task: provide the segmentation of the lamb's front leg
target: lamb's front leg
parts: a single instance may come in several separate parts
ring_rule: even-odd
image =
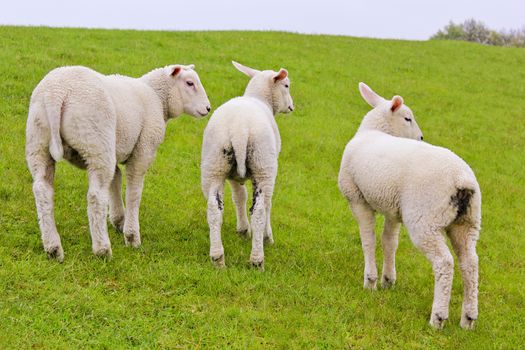
[[[365,263],[364,274],[364,288],[371,289],[376,289],[377,275],[378,277],[375,256],[375,251],[376,239],[374,230],[375,226],[375,217],[373,209],[367,204],[362,202],[360,203],[351,203],[351,209],[359,225],[361,240]]]
[[[383,264],[381,284],[383,288],[390,288],[395,284],[396,278],[395,256],[398,245],[399,232],[401,224],[396,220],[389,218],[385,218],[385,223],[382,238],[382,247],[384,259]]]
[[[124,227],[124,236],[126,245],[130,245],[135,248],[141,245],[139,217],[139,210],[143,188],[143,185],[145,173],[142,171],[137,171],[137,169],[132,166],[128,165],[126,176],[127,183],[126,184],[126,203]]]
[[[239,234],[244,237],[249,238],[251,235],[249,223],[246,210],[246,203],[248,196],[246,188],[244,184],[241,184],[233,180],[229,180],[232,190],[232,198],[236,209],[237,225],[236,229]]]
[[[92,239],[92,247],[95,255],[110,258],[112,254],[111,246],[108,233],[107,222],[109,195],[109,189],[111,181],[114,163],[113,166],[107,168],[99,167],[88,167],[88,171],[89,187],[87,197],[89,222]]]
[[[111,223],[115,228],[119,232],[123,232],[124,228],[125,211],[122,199],[122,174],[117,164],[115,171],[110,187],[109,214],[109,218]]]

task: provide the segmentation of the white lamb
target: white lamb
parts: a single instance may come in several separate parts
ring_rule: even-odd
[[[250,226],[246,212],[247,192],[243,183],[249,179],[253,184],[253,204],[250,210],[251,216],[252,250],[250,260],[254,266],[264,269],[264,260],[263,241],[274,243],[270,221],[271,202],[277,170],[278,157],[281,147],[280,135],[274,118],[277,113],[287,113],[293,111],[293,102],[289,92],[290,82],[286,69],[275,72],[270,70],[260,71],[232,62],[237,69],[251,78],[243,96],[232,99],[221,106],[213,113],[204,132],[201,168],[202,189],[208,203],[207,218],[210,230],[210,256],[214,264],[219,267],[225,266],[223,246],[221,240],[221,230],[223,210],[224,183],[226,178],[230,183],[237,216],[237,231],[246,237],[250,237]]]
[[[133,78],[117,75],[106,76],[85,67],[63,67],[51,70],[36,87],[31,97],[26,132],[26,158],[34,181],[33,188],[44,249],[50,257],[63,262],[64,253],[54,220],[53,183],[56,162],[64,158],[76,166],[88,170],[89,188],[87,196],[89,221],[93,252],[99,256],[111,257],[111,245],[109,240],[106,221],[109,203],[110,220],[117,230],[123,231],[126,244],[135,247],[140,246],[139,219],[139,209],[145,173],[155,156],[157,148],[163,140],[167,121],[178,116],[184,112],[197,117],[206,116],[210,110],[209,100],[193,66],[173,65],[151,71],[140,78]],[[121,193],[121,174],[118,163],[126,164],[126,209],[123,205]]]
[[[462,309],[461,327],[471,329],[478,316],[477,302],[478,284],[478,260],[476,248],[481,222],[481,192],[474,174],[468,165],[460,158],[449,150],[420,141],[423,137],[411,111],[399,95],[388,101],[376,94],[366,85],[360,82],[359,87],[362,97],[374,108],[364,118],[358,130],[346,147],[342,160],[339,176],[339,188],[348,201],[359,226],[365,263],[364,276],[364,288],[376,289],[377,271],[375,257],[375,212],[385,215],[385,224],[382,236],[384,259],[381,282],[384,289],[392,286],[396,280],[395,255],[401,221],[406,226],[412,241],[425,255],[432,264],[435,277],[434,298],[430,322],[434,328],[442,328],[447,319],[453,276],[453,258],[445,242],[444,233],[448,235],[459,260],[459,265],[464,285],[464,297]]]

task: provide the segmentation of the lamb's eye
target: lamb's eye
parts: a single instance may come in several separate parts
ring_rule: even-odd
[[[410,122],[411,124],[412,120],[412,119],[407,117],[403,118],[408,122]]]
[[[191,87],[195,85],[194,84],[192,81],[187,81],[186,84]]]
[[[289,85],[287,84],[285,84],[285,88],[289,88]]]

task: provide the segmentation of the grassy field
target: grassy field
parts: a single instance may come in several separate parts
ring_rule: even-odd
[[[152,32],[0,27],[0,348],[273,348],[367,348],[371,349],[514,348],[523,346],[525,311],[525,232],[523,226],[525,207],[525,50],[489,47],[466,43],[437,41],[419,42],[255,32]],[[223,231],[227,270],[214,270],[209,260],[205,201],[200,190],[200,146],[207,119],[197,120],[185,115],[169,123],[166,138],[146,179],[141,211],[142,247],[136,251],[124,246],[123,237],[110,228],[114,259],[107,261],[92,256],[86,209],[87,174],[65,163],[59,163],[55,184],[56,221],[66,256],[63,264],[48,261],[41,245],[29,175],[24,158],[25,126],[31,90],[49,70],[62,65],[86,65],[106,74],[117,73],[138,77],[153,68],[173,63],[194,63],[214,108],[243,92],[248,79],[232,67],[231,59],[260,69],[289,69],[296,112],[277,118],[283,143],[272,214],[275,245],[266,249],[265,273],[248,267],[251,244],[235,235],[235,216],[228,188]],[[363,260],[357,226],[336,186],[341,153],[369,108],[356,90],[358,81],[364,81],[383,96],[402,95],[417,117],[427,142],[448,147],[466,160],[476,172],[483,194],[483,226],[478,247],[480,259],[480,315],[476,330],[467,333],[459,328],[462,286],[456,267],[449,322],[443,331],[435,331],[428,326],[433,293],[433,278],[430,264],[412,245],[404,229],[401,234],[397,266],[398,280],[394,290],[370,292],[362,289]]]

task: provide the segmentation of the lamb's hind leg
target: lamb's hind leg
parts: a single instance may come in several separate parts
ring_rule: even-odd
[[[350,203],[353,214],[359,225],[361,240],[365,263],[364,274],[364,288],[371,289],[376,289],[377,277],[377,269],[375,257],[375,253],[376,239],[374,230],[375,226],[375,214],[372,208],[367,203]]]
[[[39,153],[30,151],[27,158],[28,164],[33,177],[33,188],[39,224],[41,232],[41,237],[44,248],[49,258],[53,258],[60,262],[64,260],[64,253],[61,244],[61,240],[56,228],[54,216],[54,193],[53,184],[55,169],[55,162],[51,158],[46,149]]]
[[[268,239],[268,231],[269,218],[268,218],[275,181],[275,174],[255,176],[253,180],[253,203],[250,210],[251,216],[252,242],[252,249],[250,259],[252,265],[264,271],[264,243],[265,239]]]
[[[478,257],[476,251],[476,245],[479,235],[479,230],[467,224],[452,226],[448,231],[449,236],[453,247],[457,255],[459,263],[459,267],[463,281],[464,289],[464,297],[462,307],[462,312],[460,324],[462,328],[468,329],[472,329],[478,316]]]
[[[382,235],[382,247],[384,259],[383,264],[381,284],[383,288],[390,288],[395,284],[396,278],[395,256],[398,245],[399,232],[401,223],[389,217],[385,218],[385,223]]]
[[[111,223],[115,228],[119,232],[123,232],[124,227],[125,211],[122,199],[122,174],[117,164],[115,171],[110,187],[109,214],[109,218]]]
[[[92,238],[92,246],[94,254],[98,256],[102,256],[110,258],[112,254],[111,246],[108,234],[107,222],[109,195],[109,189],[114,173],[115,161],[110,162],[109,166],[100,166],[88,165],[88,171],[89,187],[87,196],[89,225]]]
[[[224,249],[222,244],[221,235],[221,229],[223,217],[224,201],[223,202],[224,194],[224,180],[216,179],[212,180],[206,180],[203,184],[203,191],[207,199],[207,221],[209,226],[210,244],[210,250],[209,254],[213,264],[217,267],[225,267]]]
[[[273,190],[273,186],[268,188],[268,190],[265,194],[265,208],[267,221],[264,236],[264,243],[269,244],[274,244],[273,233],[271,225],[271,212],[272,202]]]
[[[236,229],[239,234],[244,237],[249,238],[251,235],[249,223],[246,210],[246,202],[248,197],[246,188],[244,184],[241,184],[233,180],[229,180],[232,190],[232,198],[236,209],[237,225]]]
[[[428,227],[423,228],[419,227],[408,227],[409,234],[414,243],[425,255],[432,264],[435,279],[434,292],[434,297],[431,316],[430,323],[434,328],[441,329],[448,318],[453,275],[453,265],[454,263],[452,255],[445,242],[445,238],[440,230],[432,229]]]

